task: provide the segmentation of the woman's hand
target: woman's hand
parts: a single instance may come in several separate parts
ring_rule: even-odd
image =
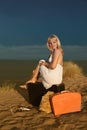
[[[45,60],[40,60],[39,63],[40,66],[45,64]]]
[[[48,69],[49,63],[44,60],[40,60],[39,63],[40,66],[43,65],[47,67]]]

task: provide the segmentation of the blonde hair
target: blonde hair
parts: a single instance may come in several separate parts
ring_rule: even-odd
[[[50,51],[52,49],[49,47],[49,43],[51,39],[55,38],[57,41],[58,48],[61,48],[61,43],[58,37],[59,36],[57,36],[53,34],[49,36],[47,42],[47,46]]]

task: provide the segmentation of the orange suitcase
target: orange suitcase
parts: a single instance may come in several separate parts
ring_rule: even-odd
[[[53,95],[55,96],[52,96],[51,100],[52,110],[55,116],[67,113],[76,112],[81,111],[81,97],[80,93],[76,92],[62,92],[64,93],[60,93]]]

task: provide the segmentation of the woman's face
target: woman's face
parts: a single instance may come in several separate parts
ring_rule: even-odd
[[[58,48],[57,39],[56,38],[52,38],[48,43],[50,49],[53,50],[57,48]]]

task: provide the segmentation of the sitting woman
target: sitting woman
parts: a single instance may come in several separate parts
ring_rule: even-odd
[[[29,93],[29,97],[30,103],[36,106],[38,106],[40,102],[43,95],[48,91],[54,91],[55,93],[61,91],[65,89],[64,86],[64,84],[62,84],[63,78],[63,50],[61,46],[61,44],[59,38],[55,35],[51,35],[50,37],[49,35],[47,42],[47,46],[51,53],[50,52],[50,56],[48,62],[47,62],[44,60],[40,60],[36,68],[33,72],[33,75],[31,79],[26,82],[26,84],[19,86],[22,88],[28,89]],[[37,79],[39,74],[40,74],[41,80],[41,82],[37,82]]]

